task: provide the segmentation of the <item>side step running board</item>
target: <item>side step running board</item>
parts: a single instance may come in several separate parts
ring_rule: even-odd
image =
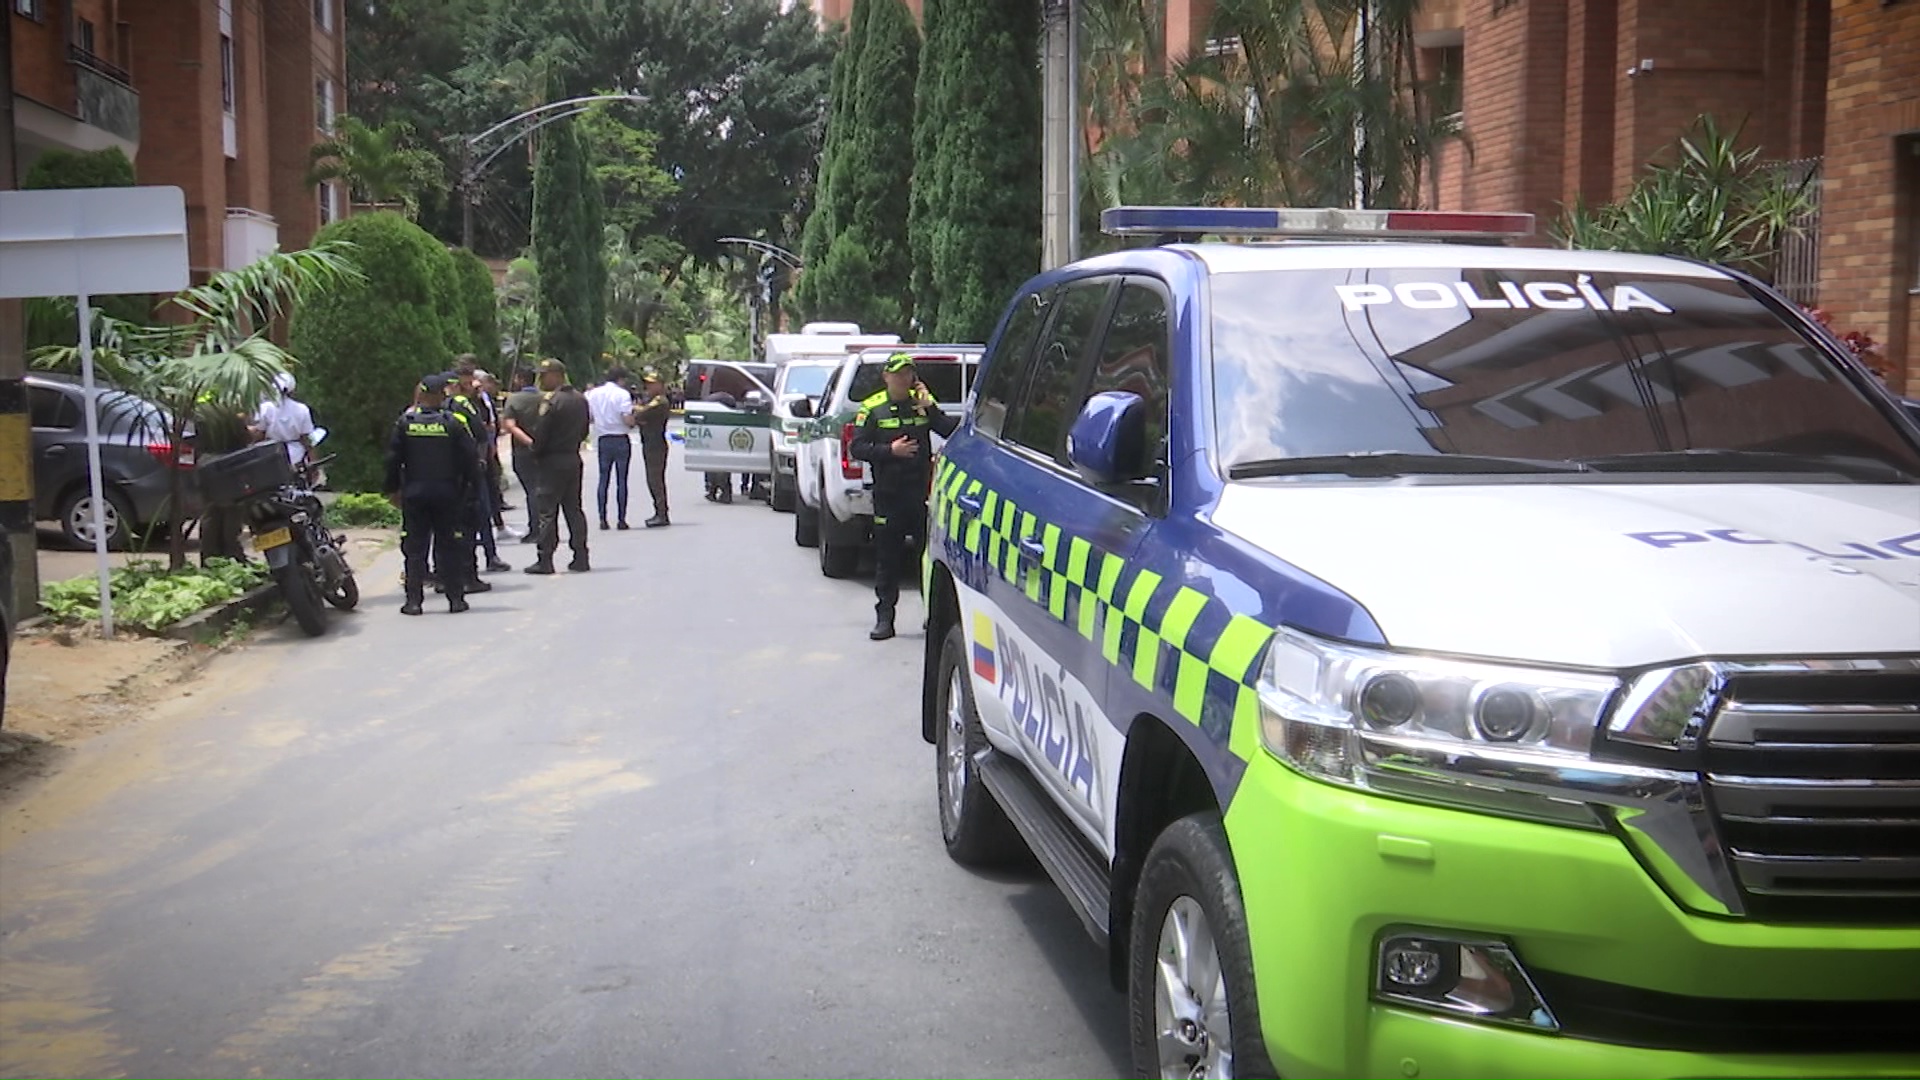
[[[1108,942],[1110,886],[1108,871],[1023,766],[990,747],[975,757],[979,776],[1098,943],[1104,947]]]

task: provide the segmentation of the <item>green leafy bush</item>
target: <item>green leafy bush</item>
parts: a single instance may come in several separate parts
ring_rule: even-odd
[[[348,493],[340,496],[329,509],[329,519],[344,526],[375,527],[393,527],[401,524],[401,511],[383,495],[371,493]]]
[[[451,252],[458,275],[462,310],[472,348],[482,367],[499,374],[500,348],[496,293],[492,273],[484,261],[471,251],[463,248]]]
[[[382,480],[384,452],[395,419],[408,404],[421,376],[450,366],[455,329],[464,340],[466,327],[448,328],[442,315],[442,282],[452,278],[451,258],[440,242],[395,212],[358,215],[322,228],[314,242],[351,241],[365,281],[336,288],[300,306],[292,317],[290,350],[304,360],[301,387],[318,420],[330,428],[329,448],[340,455],[330,469],[335,482],[346,488],[376,488]]]
[[[211,558],[207,566],[168,573],[158,561],[136,560],[112,572],[109,580],[117,619],[121,624],[149,630],[160,630],[210,607],[234,599],[269,579],[264,564]],[[82,624],[99,619],[97,578],[88,576],[47,583],[42,589],[41,608],[53,622],[64,624]]]
[[[21,186],[28,190],[115,187],[134,186],[137,181],[133,163],[118,147],[111,147],[100,151],[78,152],[61,149],[50,149],[39,157],[23,179]]]

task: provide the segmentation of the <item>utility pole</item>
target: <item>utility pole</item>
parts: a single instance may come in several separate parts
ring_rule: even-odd
[[[1043,241],[1041,270],[1052,269],[1078,259],[1079,160],[1081,128],[1078,99],[1078,62],[1077,15],[1073,0],[1043,0]]]
[[[0,593],[16,620],[36,613],[38,598],[37,550],[32,504],[32,476],[27,394],[24,382],[25,368],[24,310],[21,299],[0,300]],[[14,18],[10,12],[0,13],[0,191],[16,188],[15,123],[11,37]]]

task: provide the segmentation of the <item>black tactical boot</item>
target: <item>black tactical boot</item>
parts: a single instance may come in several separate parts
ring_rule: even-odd
[[[524,572],[533,575],[552,575],[556,572],[553,563],[548,559],[544,558],[525,568]]]
[[[894,615],[892,611],[884,611],[877,615],[876,622],[869,634],[870,640],[881,641],[890,639],[895,636]]]

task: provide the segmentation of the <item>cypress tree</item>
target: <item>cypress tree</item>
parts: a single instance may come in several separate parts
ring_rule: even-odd
[[[1038,271],[1042,116],[1039,69],[1039,7],[1028,0],[970,0],[941,10],[938,87],[929,121],[936,129],[927,212],[932,222],[932,289],[938,305],[931,319],[922,318],[938,341],[984,341],[1016,288]]]
[[[855,22],[865,28],[857,72],[850,76],[851,100],[849,131],[836,164],[834,190],[836,235],[830,245],[819,300],[825,314],[851,319],[870,329],[904,329],[911,306],[911,253],[907,228],[913,167],[912,148],[913,100],[920,50],[919,33],[903,0],[857,0],[867,16]]]
[[[582,319],[587,345],[588,375],[597,377],[602,369],[601,358],[606,345],[608,317],[608,284],[609,274],[606,250],[606,210],[604,194],[593,173],[593,152],[587,141],[576,133],[578,180],[583,196],[583,210],[580,228],[580,244],[575,248],[579,271],[583,279],[587,304]]]
[[[533,250],[539,273],[538,315],[543,352],[564,361],[577,377],[590,371],[602,335],[590,323],[593,306],[590,269],[583,255],[599,258],[598,236],[589,243],[586,233],[589,213],[584,180],[586,171],[578,138],[570,123],[547,128],[536,158],[533,223]]]
[[[913,165],[908,226],[911,263],[911,296],[919,340],[926,340],[938,304],[933,285],[933,231],[937,219],[932,208],[935,202],[934,163],[939,131],[939,112],[934,103],[942,92],[940,60],[947,48],[941,39],[943,21],[941,13],[945,0],[922,0],[921,26],[924,38],[914,96],[912,148]]]
[[[846,219],[847,192],[835,189],[854,121],[854,96],[870,6],[863,0],[856,0],[847,26],[839,37],[841,46],[832,66],[829,88],[828,114],[815,185],[814,205],[803,230],[802,260],[805,269],[796,288],[796,297],[803,311],[814,317],[821,316],[822,282],[832,276],[812,272],[826,269],[828,255]]]

